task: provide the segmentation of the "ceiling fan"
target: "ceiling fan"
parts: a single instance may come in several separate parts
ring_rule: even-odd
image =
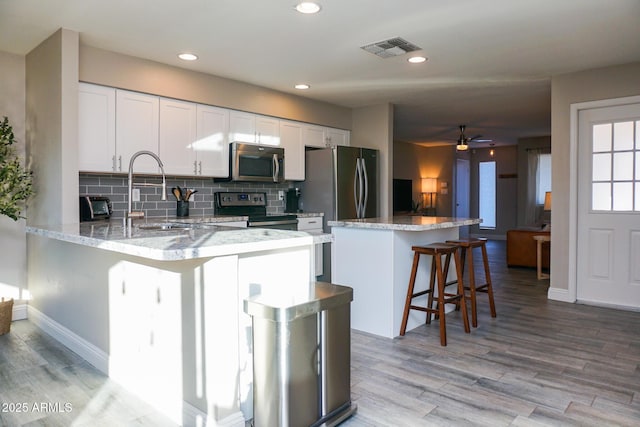
[[[457,140],[456,149],[459,151],[464,151],[468,150],[470,142],[491,142],[491,139],[482,139],[482,135],[478,135],[471,137],[466,137],[465,134],[466,125],[460,125],[460,135]]]

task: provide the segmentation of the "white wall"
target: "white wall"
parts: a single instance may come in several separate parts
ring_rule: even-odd
[[[15,299],[24,298],[24,292],[26,288],[26,255],[25,220],[14,221],[8,217],[0,216],[0,272],[0,297],[11,297]],[[0,112],[0,119],[7,115],[13,128],[14,134],[18,142],[16,148],[21,156],[25,154],[25,64],[24,57],[0,52]],[[22,304],[22,301],[16,301],[14,306]],[[25,211],[23,215],[29,213]]]
[[[570,251],[569,231],[571,222],[576,219],[570,217],[571,196],[570,191],[570,105],[576,103],[640,95],[640,62],[630,64],[603,68],[556,76],[552,78],[552,183],[553,199],[552,220],[553,228],[551,246],[551,284],[550,295],[561,295],[568,289],[569,279],[569,270],[568,255]]]

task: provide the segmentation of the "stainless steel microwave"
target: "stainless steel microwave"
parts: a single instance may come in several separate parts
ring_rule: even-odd
[[[255,182],[274,182],[276,183],[284,181],[284,169],[285,165],[283,148],[234,142],[230,144],[230,176],[228,180],[234,181]]]

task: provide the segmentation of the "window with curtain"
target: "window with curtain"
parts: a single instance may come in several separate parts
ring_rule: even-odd
[[[527,198],[526,215],[526,224],[531,225],[538,224],[542,221],[544,200],[546,191],[551,191],[551,157],[550,148],[543,148],[539,149],[528,149],[528,156]]]
[[[479,162],[479,216],[484,220],[480,225],[481,229],[496,229],[496,161]]]

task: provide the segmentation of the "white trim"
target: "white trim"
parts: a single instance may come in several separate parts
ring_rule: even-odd
[[[548,292],[548,299],[558,301],[570,303],[576,302],[575,297],[571,297],[569,290],[564,289],[560,289],[549,287]]]
[[[217,421],[200,410],[187,402],[183,402],[183,425],[187,426],[216,427],[245,427],[246,421],[241,411],[238,411],[222,419]]]
[[[96,368],[108,376],[109,356],[107,353],[44,314],[29,304],[28,311],[29,320],[46,333],[80,356]]]
[[[15,304],[13,305],[12,316],[12,320],[14,321],[19,320],[23,320],[28,318],[28,304],[24,303],[25,304]]]
[[[578,199],[578,115],[581,110],[640,103],[640,96],[625,97],[576,103],[570,105],[570,148],[569,152],[570,160],[569,193],[568,197],[569,203],[569,243],[568,266],[568,289],[555,288],[553,285],[553,270],[551,275],[552,279],[548,293],[548,299],[556,299],[569,302],[575,302],[577,297],[577,237],[578,209],[577,207]],[[558,246],[554,242],[554,238],[559,239],[559,234],[551,234],[551,244]],[[562,294],[566,294],[566,299],[554,298]]]

